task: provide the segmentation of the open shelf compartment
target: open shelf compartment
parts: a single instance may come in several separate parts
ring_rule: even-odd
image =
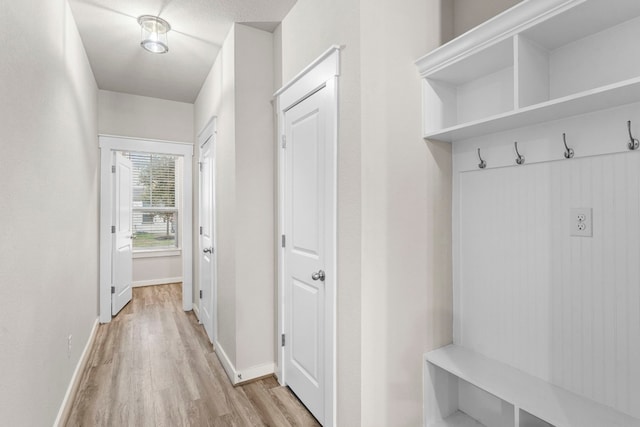
[[[441,368],[429,362],[426,362],[425,396],[427,397],[427,420],[426,427],[514,427],[514,406],[501,399]]]
[[[519,408],[518,413],[518,420],[517,427],[554,427],[553,425]]]
[[[585,3],[535,27],[524,31],[516,36],[516,90],[518,97],[518,107],[522,108],[580,93],[584,93],[634,78],[640,76],[640,46],[637,42],[640,38],[640,2],[636,1],[626,7],[627,15],[612,14],[615,19],[615,26],[602,29],[602,25],[590,25],[594,15],[604,7],[601,1]],[[621,8],[608,3],[607,7],[619,12]],[[596,17],[611,17],[608,11]],[[585,29],[601,31],[585,33]],[[579,28],[569,30],[572,25]],[[571,36],[585,36],[579,39]],[[578,26],[574,22],[582,22]]]
[[[431,131],[424,134],[424,138],[447,142],[451,142],[537,124],[607,109],[633,103],[640,102],[640,76],[632,79],[582,93],[572,95],[497,115],[458,125]]]
[[[513,40],[509,38],[483,50],[481,54],[467,57],[451,64],[431,74],[423,83],[423,97],[426,115],[424,125],[425,132],[431,131],[473,121],[497,114],[505,113],[514,109],[514,77]]]

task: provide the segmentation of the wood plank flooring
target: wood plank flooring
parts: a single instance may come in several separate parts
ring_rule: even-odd
[[[204,331],[192,312],[182,312],[181,284],[133,288],[133,300],[108,324],[99,326],[95,343],[67,424],[68,427],[123,426],[320,426],[288,388],[279,386],[275,378],[271,377],[236,387],[232,386],[213,350]]]

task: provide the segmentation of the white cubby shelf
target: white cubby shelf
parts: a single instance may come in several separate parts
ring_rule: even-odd
[[[425,427],[457,427],[476,426],[499,427],[639,427],[640,420],[566,390],[514,368],[457,345],[450,345],[424,354],[425,391],[427,420]]]
[[[526,0],[417,60],[416,64],[423,81],[423,136],[428,139],[452,142],[615,107],[640,101],[640,0]]]

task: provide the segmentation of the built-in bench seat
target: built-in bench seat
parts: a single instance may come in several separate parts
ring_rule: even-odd
[[[640,420],[609,407],[576,394],[502,363],[460,346],[450,345],[425,354],[425,427],[448,427],[509,425],[520,427],[539,427],[543,426],[568,427],[640,427]],[[498,410],[502,414],[491,413],[491,407],[497,405],[465,404],[473,407],[488,407],[489,413],[474,414],[476,419],[464,413],[457,394],[461,380],[491,395],[490,399],[501,401]],[[470,399],[468,391],[465,399]],[[491,424],[483,424],[492,419]]]

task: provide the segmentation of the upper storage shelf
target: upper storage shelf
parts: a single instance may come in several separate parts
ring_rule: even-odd
[[[640,0],[525,0],[512,8],[422,57],[416,63],[423,81],[423,133],[425,138],[450,142],[640,101]]]

